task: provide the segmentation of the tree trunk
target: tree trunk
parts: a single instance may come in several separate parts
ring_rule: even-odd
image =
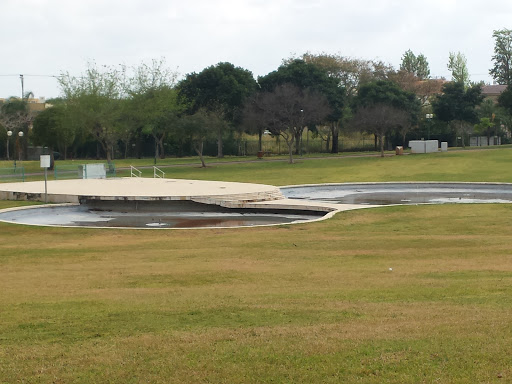
[[[380,147],[381,157],[384,157],[384,134],[379,134]]]
[[[158,145],[160,149],[160,157],[161,159],[165,159],[165,152],[163,143],[164,137],[164,135],[162,135],[162,136],[158,141]]]
[[[289,164],[293,164],[294,163],[293,158],[293,150],[295,138],[295,134],[291,134],[289,139],[283,136],[288,147],[289,153]]]
[[[337,124],[333,122],[331,126],[332,142],[332,146],[331,153],[337,154],[339,151],[339,145],[338,141],[339,137],[339,133],[338,129]]]
[[[202,164],[201,167],[205,168],[206,166],[203,155],[203,141],[199,142],[201,143],[194,144],[194,149],[198,155]]]
[[[263,130],[261,127],[258,131],[258,151],[262,152],[262,142]]]
[[[465,142],[463,126],[463,122],[461,120],[460,124],[460,128],[462,144],[462,146],[465,150]]]
[[[301,134],[301,132],[295,132],[295,154],[298,155],[300,154]]]
[[[224,157],[223,152],[223,144],[222,131],[219,127],[217,138],[218,151],[217,156],[218,158],[222,158]]]

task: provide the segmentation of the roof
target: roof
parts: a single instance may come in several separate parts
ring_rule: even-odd
[[[496,85],[486,85],[482,87],[482,94],[487,96],[494,95],[500,95],[507,87],[507,85],[500,85],[494,84]]]

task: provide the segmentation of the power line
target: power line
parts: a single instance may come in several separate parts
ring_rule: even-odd
[[[49,75],[31,74],[0,74],[0,77],[17,77],[21,76],[30,77],[49,77],[54,78],[63,77],[60,75]]]

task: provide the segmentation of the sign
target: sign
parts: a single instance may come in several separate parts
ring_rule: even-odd
[[[40,155],[40,167],[43,168],[49,168],[51,164],[51,160],[50,155]]]

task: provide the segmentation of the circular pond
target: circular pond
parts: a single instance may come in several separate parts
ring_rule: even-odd
[[[148,228],[193,228],[236,227],[283,224],[305,222],[320,218],[326,212],[287,210],[245,209],[231,209],[190,202],[178,202],[170,204],[143,202],[132,203],[128,202],[90,202],[80,205],[38,206],[21,209],[13,209],[0,212],[0,221],[12,223],[32,225],[76,227]]]
[[[330,184],[284,187],[280,189],[284,196],[291,199],[302,199],[341,204],[381,205],[402,204],[432,204],[455,203],[512,203],[512,184],[470,183],[432,183],[366,183]]]

